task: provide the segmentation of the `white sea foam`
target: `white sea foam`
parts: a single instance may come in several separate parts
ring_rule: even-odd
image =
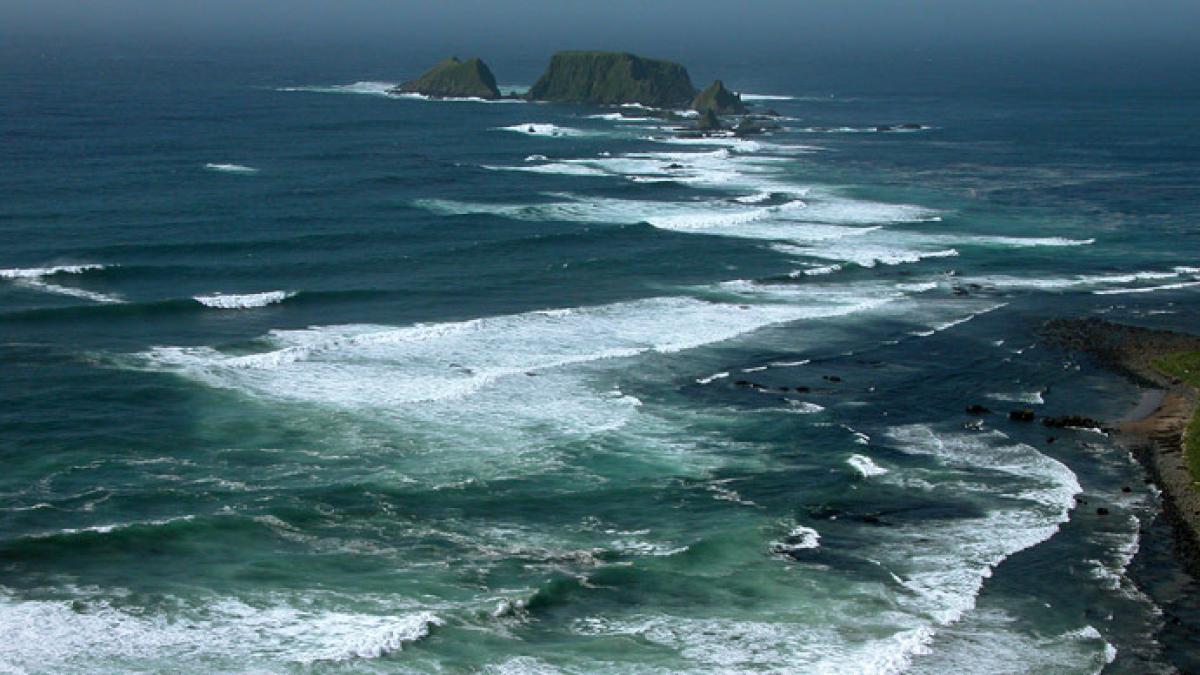
[[[281,290],[249,294],[218,294],[199,296],[195,296],[194,300],[207,307],[221,309],[243,309],[264,307],[273,304],[279,303],[295,295],[295,293]]]
[[[996,400],[1037,405],[1041,405],[1045,403],[1042,393],[1038,391],[1033,392],[999,393],[990,393],[986,395],[989,398]]]
[[[992,312],[1005,306],[1009,303],[999,303],[997,304],[969,314],[960,318],[950,320],[939,323],[927,330],[913,332],[914,336],[927,337],[965,323],[977,317]]]
[[[611,174],[601,169],[584,165],[560,162],[554,162],[541,164],[521,166],[502,166],[482,165],[482,168],[495,171],[515,171],[533,173],[575,176],[610,176]]]
[[[820,535],[818,531],[812,528],[800,525],[796,525],[791,529],[786,537],[779,541],[770,542],[770,551],[777,553],[794,553],[799,551],[815,549],[820,546]]]
[[[29,535],[30,539],[39,539],[67,535],[75,535],[88,533],[107,534],[120,530],[138,527],[155,527],[180,522],[192,521],[196,516],[190,515],[175,517],[155,520],[118,523],[77,528],[66,528],[59,530],[47,531],[39,534]]]
[[[984,517],[947,521],[937,528],[926,522],[921,529],[935,544],[908,553],[907,571],[904,585],[916,594],[917,604],[942,624],[953,623],[973,607],[982,582],[996,565],[1009,556],[1048,539],[1068,517],[1075,496],[1082,490],[1074,474],[1064,465],[1029,446],[1013,442],[999,432],[969,435],[939,434],[926,425],[891,428],[888,433],[905,453],[930,455],[952,470],[965,472],[960,480],[967,493],[982,491],[985,495],[1002,494],[1014,504],[1006,509],[992,505]],[[982,470],[992,473],[994,487],[985,487],[975,475]]]
[[[906,452],[929,455],[941,466],[938,484],[928,488],[948,490],[957,499],[977,498],[984,516],[953,514],[941,519],[924,517],[909,525],[901,519],[872,529],[868,537],[854,547],[855,554],[877,565],[899,588],[892,589],[889,582],[865,582],[838,595],[837,603],[824,596],[831,590],[819,583],[806,592],[817,594],[806,606],[829,607],[819,617],[764,598],[762,610],[735,618],[613,610],[576,619],[571,630],[585,636],[629,636],[671,649],[689,664],[676,670],[707,669],[742,672],[794,669],[799,663],[807,673],[898,673],[921,667],[924,659],[938,657],[930,652],[938,632],[953,632],[955,622],[973,620],[975,599],[993,568],[1011,554],[1047,539],[1065,519],[1079,484],[1067,468],[1022,444],[1015,444],[1000,435],[940,435],[928,427],[900,427],[888,432]],[[806,526],[787,525],[790,534],[768,544],[768,551],[787,554],[787,563],[825,545],[815,530]],[[1112,651],[1098,649],[1096,635],[1079,633],[1045,641],[1044,648],[1063,646],[1073,655],[1109,658]],[[862,626],[861,616],[873,615],[871,626],[849,636],[841,629],[846,625]],[[980,659],[973,666],[995,667],[996,659]],[[875,608],[883,601],[893,610],[880,615]],[[1073,660],[1038,659],[1035,663],[1065,663]],[[821,574],[819,564],[804,576]],[[1023,663],[1028,661],[1011,657],[1004,662]],[[968,672],[951,669],[933,672]]]
[[[327,93],[354,94],[380,96],[390,96],[390,91],[399,85],[395,83],[374,81],[361,81],[344,85],[328,85],[281,87],[277,91],[292,92]]]
[[[37,279],[58,274],[81,274],[85,272],[106,269],[106,265],[94,264],[79,264],[77,265],[64,265],[36,268],[24,268],[0,269],[0,278],[13,280],[22,279]]]
[[[742,93],[741,97],[743,101],[776,101],[795,100],[796,96],[780,95]]]
[[[435,200],[418,200],[416,205],[444,215],[487,214],[522,220],[635,224],[645,222],[657,228],[687,233],[785,242],[774,247],[784,253],[850,262],[869,267],[879,264],[897,264],[929,258],[958,255],[954,249],[921,249],[894,237],[895,241],[874,242],[867,236],[880,228],[879,222],[909,222],[930,218],[930,212],[913,206],[830,200],[813,201],[796,199],[773,206],[756,206],[721,200],[689,202],[667,202],[585,197],[568,194],[552,194],[556,200],[544,203],[511,205]]]
[[[576,175],[581,167],[605,173],[614,177],[640,182],[672,181],[699,187],[754,190],[757,194],[775,192],[783,194],[803,194],[806,189],[783,180],[779,173],[783,168],[780,163],[781,157],[741,154],[725,148],[703,152],[651,152],[629,153],[620,155],[558,160],[551,165],[539,170],[540,173],[562,173],[566,175]],[[527,170],[521,166],[489,166],[494,170]],[[752,203],[742,198],[743,203]]]
[[[497,129],[501,130],[536,136],[558,137],[581,136],[587,133],[577,128],[563,127],[548,123],[523,123],[499,128]]]
[[[64,286],[47,282],[45,278],[65,274],[83,274],[90,271],[106,269],[106,266],[97,264],[76,264],[74,265],[62,265],[38,268],[17,268],[0,270],[0,279],[7,279],[22,287],[48,293],[84,299],[100,303],[120,303],[124,301],[118,295],[106,294],[70,286]]]
[[[743,196],[735,198],[735,201],[746,204],[758,204],[773,199],[774,193],[767,191],[761,191],[751,195]]]
[[[1064,672],[1064,664],[1070,664],[1069,672],[1100,674],[1116,657],[1116,650],[1095,627],[1088,625],[1056,635],[1032,635],[1018,627],[1016,618],[1001,610],[989,608],[974,612],[960,624],[943,629],[935,648],[932,652],[914,661],[909,672],[915,675],[939,675],[946,672],[967,675],[989,675],[1003,669],[996,664],[1008,664],[1010,670],[1031,673]],[[1145,672],[1166,672],[1151,668]]]
[[[814,403],[801,401],[789,400],[789,410],[794,413],[801,414],[815,414],[825,411],[824,407]]]
[[[273,331],[264,342],[269,351],[246,355],[227,355],[208,347],[155,349],[143,355],[149,364],[187,374],[215,385],[242,389],[274,398],[336,402],[356,406],[382,407],[459,398],[509,378],[524,383],[527,372],[552,370],[578,364],[630,357],[647,352],[669,353],[729,339],[772,323],[845,314],[876,306],[900,296],[868,298],[847,289],[841,297],[812,291],[809,303],[745,305],[721,304],[680,297],[651,299],[603,306],[530,313],[443,324],[420,324],[402,329],[383,326],[335,326],[293,331]],[[756,293],[771,294],[771,287],[762,287]]]
[[[856,470],[859,474],[865,478],[881,475],[888,473],[888,469],[879,466],[869,457],[859,454],[855,454],[847,459],[847,463]]]
[[[258,173],[259,169],[249,166],[231,163],[208,163],[203,167],[208,170],[222,173],[245,174],[251,174]]]
[[[657,122],[657,118],[647,117],[629,116],[618,113],[607,113],[603,114],[596,114],[587,116],[591,119],[600,119],[609,121],[626,122]]]
[[[697,383],[702,385],[709,384],[719,379],[729,378],[730,372],[722,371],[709,376],[696,379]]]
[[[960,278],[959,282],[979,284],[986,287],[1045,290],[1050,291],[1081,289],[1091,289],[1092,293],[1100,295],[1138,294],[1200,286],[1200,280],[1187,280],[1148,286],[1144,285],[1124,286],[1129,284],[1176,279],[1187,276],[1186,268],[1176,268],[1172,271],[1142,271],[1122,273],[1081,275],[1070,277],[1017,277],[1000,275]]]
[[[683,463],[686,455],[672,445],[665,431],[646,432],[666,424],[634,397],[594,383],[615,368],[630,368],[628,359],[673,353],[733,339],[769,325],[861,313],[904,298],[884,288],[760,288],[745,290],[736,302],[722,303],[685,297],[664,297],[598,306],[531,312],[459,322],[406,326],[347,325],[271,332],[257,343],[261,351],[228,353],[209,347],[158,347],[129,359],[129,366],[166,371],[250,397],[320,407],[335,413],[396,426],[438,460],[404,465],[408,477],[445,483],[468,476],[482,480],[516,470],[545,471],[553,468],[560,441],[605,434],[633,435],[647,453],[660,448],[665,461]],[[692,454],[681,471],[701,471],[708,459]]]
[[[488,103],[523,103],[523,99],[515,98],[487,99],[479,97],[434,97],[412,92],[400,92],[395,90],[399,85],[393,82],[375,81],[359,81],[353,83],[341,85],[321,85],[278,87],[275,91],[366,95],[405,100],[451,102]],[[500,87],[502,94],[506,93],[506,86],[510,92],[512,87],[508,85]]]
[[[1154,292],[1166,290],[1176,290],[1193,287],[1200,286],[1200,281],[1191,281],[1189,282],[1181,282],[1148,287],[1117,289],[1112,289],[1096,290],[1092,292],[1095,294],[1107,295],[1114,294],[1134,294]]]
[[[369,614],[317,609],[303,603],[255,605],[231,598],[219,599],[197,610],[185,610],[182,616],[170,617],[148,610],[117,608],[103,601],[22,601],[0,594],[0,632],[6,636],[6,648],[0,651],[0,672],[73,672],[107,666],[119,670],[167,670],[185,661],[201,671],[271,670],[286,666],[307,666],[323,662],[372,659],[403,649],[405,645],[425,638],[442,620],[428,611],[393,611]]]

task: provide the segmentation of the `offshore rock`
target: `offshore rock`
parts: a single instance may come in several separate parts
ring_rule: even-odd
[[[629,53],[594,51],[564,51],[554,55],[548,68],[528,92],[527,98],[531,100],[572,103],[614,105],[634,103],[657,108],[683,108],[689,105],[697,93],[686,70],[682,65],[668,61],[644,58]]]
[[[691,104],[692,109],[702,113],[709,110],[713,111],[718,115],[741,115],[746,114],[747,110],[739,95],[731,92],[726,88],[721,80],[717,80],[694,98]]]
[[[463,62],[454,56],[437,64],[418,78],[407,82],[392,90],[393,93],[415,93],[436,98],[478,98],[490,100],[501,98],[494,75],[485,63],[476,57]]]

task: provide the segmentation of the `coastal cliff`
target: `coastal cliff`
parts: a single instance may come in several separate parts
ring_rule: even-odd
[[[462,62],[456,57],[452,57],[437,64],[415,80],[408,81],[392,90],[393,93],[415,93],[438,98],[479,98],[491,100],[501,98],[494,75],[485,63],[476,57]]]
[[[643,58],[629,53],[590,51],[568,51],[555,54],[546,72],[540,77],[526,95],[530,100],[609,105],[635,103],[651,107],[666,108],[686,108],[697,94],[687,71],[682,65],[668,61]]]

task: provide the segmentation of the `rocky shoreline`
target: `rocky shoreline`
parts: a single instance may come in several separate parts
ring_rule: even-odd
[[[1151,389],[1128,418],[1112,424],[1116,439],[1133,452],[1161,490],[1164,513],[1174,532],[1176,547],[1191,575],[1200,578],[1200,490],[1187,466],[1183,448],[1185,431],[1200,402],[1200,395],[1195,388],[1160,371],[1152,365],[1155,359],[1181,351],[1200,351],[1200,337],[1167,331],[1142,328],[1093,319],[1051,321],[1045,326],[1044,335],[1050,344],[1090,355],[1099,365],[1119,371]]]

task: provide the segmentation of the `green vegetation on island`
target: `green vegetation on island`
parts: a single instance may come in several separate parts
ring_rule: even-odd
[[[564,51],[554,55],[548,68],[528,92],[527,97],[531,100],[608,105],[635,103],[655,108],[687,108],[697,93],[685,67],[669,61],[643,58],[629,53],[594,51]]]
[[[462,62],[456,57],[452,57],[437,64],[418,78],[407,82],[395,88],[392,92],[407,93],[415,93],[438,98],[467,98],[496,99],[501,97],[495,78],[486,64],[476,57]]]
[[[743,115],[747,113],[747,109],[740,96],[726,89],[721,80],[717,80],[695,97],[690,105],[692,109],[702,113],[710,110],[718,115]]]
[[[1153,360],[1152,365],[1159,370],[1200,390],[1200,351],[1173,353]],[[1183,443],[1187,466],[1194,480],[1200,482],[1200,415],[1194,412],[1184,434]]]

